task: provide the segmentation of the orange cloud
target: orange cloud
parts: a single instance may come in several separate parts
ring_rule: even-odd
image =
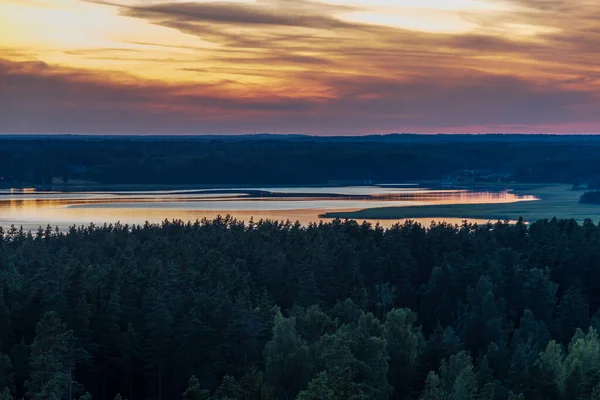
[[[536,131],[541,128],[579,126],[600,129],[600,118],[595,114],[600,101],[600,57],[594,50],[600,47],[600,25],[594,0],[497,0],[457,2],[455,11],[434,0],[419,3],[408,0],[397,2],[355,0],[347,5],[337,1],[269,0],[226,2],[196,1],[120,2],[80,1],[104,9],[114,23],[138,26],[151,33],[147,39],[121,28],[122,35],[113,38],[108,27],[98,46],[44,46],[17,49],[4,42],[2,67],[1,100],[8,106],[2,113],[4,131],[144,132],[149,131],[202,133],[266,131],[292,133],[366,133],[400,131],[437,132],[479,129],[486,131]],[[403,6],[408,12],[422,3],[438,14],[464,19],[472,28],[445,33],[436,30],[389,23],[389,19],[363,21],[346,17],[355,13],[394,13]],[[66,6],[80,0],[61,0]],[[165,40],[153,34],[165,31]],[[50,106],[47,111],[41,107],[45,100]],[[45,64],[23,62],[37,59]]]

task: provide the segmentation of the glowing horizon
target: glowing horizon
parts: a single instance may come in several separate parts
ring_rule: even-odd
[[[429,133],[600,133],[600,58],[594,49],[600,48],[600,23],[595,0],[323,0],[148,1],[134,0],[95,1],[87,0],[0,0],[0,133],[199,133],[254,133],[358,134],[400,132]]]

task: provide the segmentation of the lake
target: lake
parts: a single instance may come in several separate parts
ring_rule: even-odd
[[[435,189],[406,184],[398,185],[331,187],[266,187],[170,190],[70,192],[50,191],[38,191],[34,189],[16,189],[0,190],[0,225],[6,228],[14,225],[29,230],[48,225],[64,228],[73,225],[101,224],[118,222],[132,224],[142,224],[146,221],[153,223],[174,219],[187,221],[229,215],[244,221],[265,219],[298,221],[303,224],[329,220],[320,217],[323,213],[337,211],[353,211],[371,208],[450,204],[492,204],[536,201],[537,197],[530,195],[517,195],[508,190],[486,191],[447,189]],[[467,214],[462,218],[413,218],[427,226],[433,220],[459,224],[467,218],[470,222],[484,223],[488,220],[469,219]],[[383,220],[380,225],[387,227],[404,220]],[[368,220],[373,223],[380,221]]]

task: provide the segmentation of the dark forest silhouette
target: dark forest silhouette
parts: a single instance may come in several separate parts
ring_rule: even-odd
[[[522,223],[454,226],[436,223],[428,229],[410,222],[387,230],[349,221],[307,226],[269,222],[243,224],[226,217],[194,224],[177,222],[133,227],[117,225],[71,229],[62,235],[49,228],[30,234],[15,228],[5,232],[0,243],[0,389],[5,388],[0,398],[55,399],[304,399],[598,399],[600,394],[600,290],[600,228],[589,221],[579,225],[571,220],[539,221],[528,226]]]
[[[438,180],[448,177],[453,180],[459,171],[474,170],[483,175],[521,182],[591,183],[597,186],[600,179],[600,139],[591,137],[517,136],[448,136],[420,137],[399,135],[378,137],[321,139],[317,138],[255,139],[247,137],[207,139],[203,138],[135,138],[117,139],[77,137],[70,139],[56,137],[42,138],[3,138],[0,142],[0,186],[50,184],[55,177],[58,184],[84,180],[101,184],[226,185],[236,184],[249,185],[272,184],[285,185],[308,184],[326,184],[332,181],[354,181],[399,182],[414,180]]]

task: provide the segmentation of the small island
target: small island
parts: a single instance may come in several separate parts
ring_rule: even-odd
[[[595,204],[600,205],[600,190],[595,190],[597,191],[590,191],[583,193],[580,197],[579,203],[582,204]]]

